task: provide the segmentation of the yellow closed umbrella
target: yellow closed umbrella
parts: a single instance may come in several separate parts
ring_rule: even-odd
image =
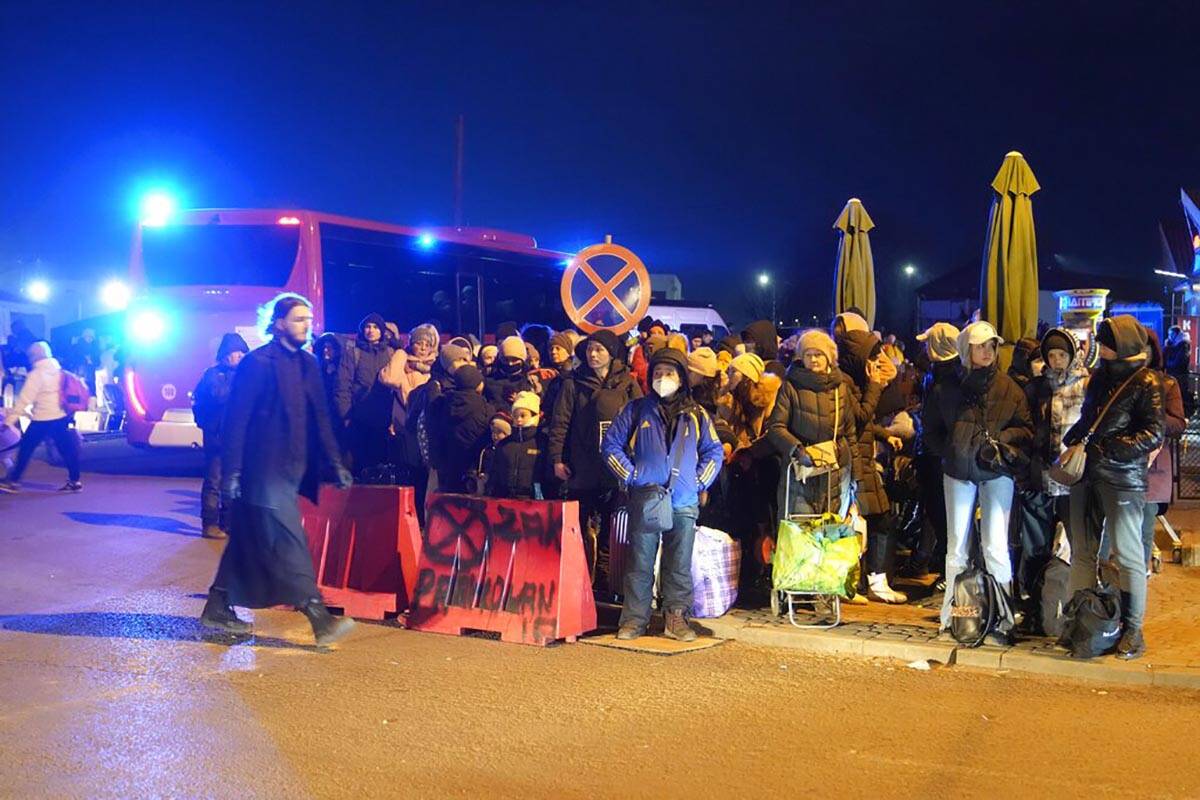
[[[990,213],[988,236],[981,279],[981,309],[986,320],[991,322],[1008,346],[1023,337],[1036,337],[1038,321],[1038,270],[1035,231],[1030,197],[1041,188],[1031,169],[1021,153],[1013,151],[1007,154],[992,184],[995,194]],[[1006,347],[1006,357],[1012,352]]]
[[[835,313],[840,314],[852,308],[859,309],[873,330],[875,323],[876,300],[873,259],[869,236],[874,224],[859,199],[850,198],[833,226],[841,232],[838,250],[837,269],[835,279]]]

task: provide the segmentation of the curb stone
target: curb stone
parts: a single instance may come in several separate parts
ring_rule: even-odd
[[[786,648],[818,654],[892,658],[905,661],[925,660],[988,670],[1010,670],[1023,673],[1124,685],[1200,689],[1200,668],[1154,668],[1150,661],[1119,662],[1110,657],[1088,660],[1074,659],[1044,641],[1026,642],[1010,647],[982,646],[974,649],[934,640],[930,629],[921,626],[873,625],[862,623],[845,623],[834,629],[801,629],[772,619],[768,613],[734,612],[720,618],[700,621],[717,637],[763,646]]]

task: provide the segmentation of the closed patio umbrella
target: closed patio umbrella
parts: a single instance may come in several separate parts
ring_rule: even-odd
[[[1021,153],[1013,151],[1007,154],[992,184],[995,194],[990,213],[988,235],[981,279],[981,309],[986,320],[992,323],[1008,345],[1024,337],[1036,337],[1038,321],[1038,270],[1035,231],[1030,197],[1041,188],[1031,169]],[[1004,367],[1012,351],[1005,347]]]
[[[850,198],[833,226],[841,232],[835,280],[835,313],[840,314],[852,308],[859,309],[869,325],[874,329],[876,305],[874,269],[869,232],[875,225],[858,198]]]

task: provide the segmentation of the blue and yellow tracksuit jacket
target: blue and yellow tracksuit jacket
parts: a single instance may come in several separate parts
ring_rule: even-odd
[[[667,424],[664,420],[654,396],[629,402],[609,426],[603,441],[602,456],[608,468],[625,486],[668,485],[677,451],[679,455],[679,473],[671,486],[672,504],[675,508],[698,506],[700,493],[708,489],[718,476],[723,463],[724,453],[711,418],[703,408],[696,404],[680,415],[674,425],[673,444],[668,448]]]

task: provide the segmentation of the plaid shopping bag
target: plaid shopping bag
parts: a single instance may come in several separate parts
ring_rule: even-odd
[[[711,618],[720,617],[729,610],[736,601],[741,560],[740,544],[723,531],[701,526],[696,528],[691,568],[694,594],[692,618]]]

